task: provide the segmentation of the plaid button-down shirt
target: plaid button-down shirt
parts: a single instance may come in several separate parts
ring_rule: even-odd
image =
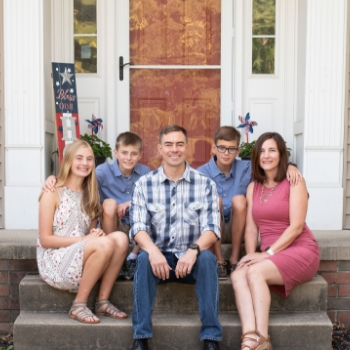
[[[215,183],[204,175],[186,165],[186,169],[181,178],[175,182],[167,178],[162,167],[140,178],[134,186],[130,209],[130,239],[133,240],[135,235],[140,231],[146,231],[159,249],[165,252],[172,252],[179,258],[185,253],[190,244],[194,243],[204,231],[213,231],[220,239],[220,223],[219,200]]]

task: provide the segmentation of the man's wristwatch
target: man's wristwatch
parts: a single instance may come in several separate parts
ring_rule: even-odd
[[[189,248],[195,250],[197,250],[198,254],[197,253],[197,257],[199,256],[201,251],[200,252],[200,248],[198,244],[193,243],[193,244],[190,245]]]

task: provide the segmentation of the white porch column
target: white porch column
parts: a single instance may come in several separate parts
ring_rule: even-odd
[[[297,119],[294,124],[294,132],[296,139],[298,162],[302,166],[310,195],[307,223],[313,229],[325,229],[337,230],[342,228],[343,204],[343,173],[344,115],[346,51],[347,17],[347,0],[301,0],[299,12],[301,23],[299,33],[298,96]],[[299,58],[304,55],[305,60]]]
[[[51,35],[50,23],[51,19],[50,1],[44,0],[3,0],[4,17],[4,56],[5,150],[5,229],[21,228],[26,229],[36,229],[38,225],[38,200],[41,184],[47,174],[49,174],[54,126],[52,122],[52,92],[50,59],[51,55],[50,47]]]

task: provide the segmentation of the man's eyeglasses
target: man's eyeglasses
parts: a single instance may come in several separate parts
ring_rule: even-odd
[[[234,147],[230,147],[228,148],[224,146],[218,146],[216,145],[217,150],[221,153],[225,153],[227,150],[229,154],[235,154],[238,150],[238,148]]]

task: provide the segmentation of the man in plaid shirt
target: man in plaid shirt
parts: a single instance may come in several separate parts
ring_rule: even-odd
[[[130,238],[140,246],[142,250],[137,259],[134,281],[134,302],[133,317],[134,339],[132,350],[143,350],[148,349],[147,339],[152,338],[152,308],[156,294],[156,287],[158,283],[177,282],[196,284],[196,291],[202,325],[200,331],[200,339],[204,341],[204,350],[219,350],[219,342],[222,338],[222,327],[218,318],[218,298],[219,290],[218,286],[217,263],[215,256],[208,250],[216,240],[220,238],[220,223],[219,200],[215,183],[204,175],[189,167],[186,161],[188,150],[188,139],[186,130],[179,125],[170,125],[160,130],[158,150],[163,160],[163,165],[156,170],[142,177],[136,182],[133,192],[130,210]]]

